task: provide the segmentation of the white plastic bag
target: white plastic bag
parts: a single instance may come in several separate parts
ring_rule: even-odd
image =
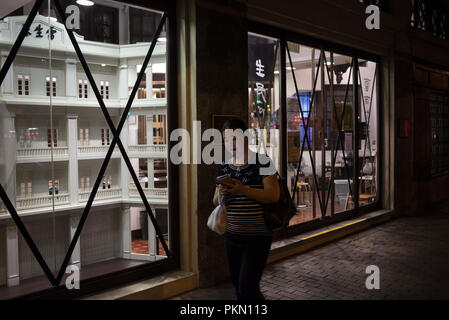
[[[224,196],[218,190],[218,205],[212,212],[209,217],[207,222],[207,226],[213,231],[221,235],[225,233],[226,229],[226,225],[227,221],[226,216],[227,215],[226,210],[224,203]]]

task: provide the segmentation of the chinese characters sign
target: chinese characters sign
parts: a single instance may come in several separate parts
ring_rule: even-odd
[[[269,106],[269,97],[267,96],[270,88],[273,88],[274,74],[275,52],[276,42],[272,40],[249,35],[248,59],[249,71],[248,80],[249,78],[249,84],[254,96],[254,111],[257,115],[262,129],[265,121]]]
[[[37,24],[32,24],[29,30],[28,29],[27,37],[29,37],[37,39],[41,38],[44,39],[49,39],[54,40],[56,35],[60,32],[55,28],[41,23],[35,23]]]

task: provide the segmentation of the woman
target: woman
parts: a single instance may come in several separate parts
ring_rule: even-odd
[[[237,139],[234,138],[228,151],[232,152],[232,164],[221,164],[218,176],[228,176],[233,179],[218,180],[213,201],[214,205],[218,205],[218,191],[225,195],[224,200],[227,212],[227,226],[225,234],[227,254],[230,274],[235,288],[238,300],[264,300],[259,285],[272,242],[272,231],[266,227],[263,214],[263,203],[274,203],[278,201],[280,192],[278,183],[275,175],[260,175],[261,167],[267,167],[257,162],[253,165],[247,160],[254,155],[248,149],[248,143],[246,138],[243,149],[244,153],[243,157],[237,157]],[[247,129],[243,121],[234,118],[226,122],[223,127],[225,142],[230,129],[235,130],[240,128],[243,132]],[[236,160],[244,158],[242,162]]]

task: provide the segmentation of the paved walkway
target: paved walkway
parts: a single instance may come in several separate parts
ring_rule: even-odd
[[[408,217],[400,218],[342,239],[326,246],[267,265],[261,283],[261,289],[266,298],[271,300],[282,299],[292,300],[305,299],[449,299],[449,208],[445,208],[431,216],[423,217]],[[228,282],[212,288],[197,289],[178,296],[173,299],[235,299],[232,283]],[[365,268],[369,265],[377,265],[380,270],[380,290],[368,290],[365,286],[366,275]]]

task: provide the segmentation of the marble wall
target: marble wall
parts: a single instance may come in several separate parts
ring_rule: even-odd
[[[197,120],[201,121],[202,129],[211,128],[213,115],[235,115],[247,122],[248,117],[247,66],[247,23],[244,16],[246,7],[234,1],[224,1],[227,9],[234,12],[232,16],[216,7],[216,1],[208,1],[207,5],[197,1],[196,18],[198,27],[196,36],[197,42]],[[202,248],[198,251],[199,283],[201,287],[209,286],[229,278],[224,240],[224,236],[220,236],[209,230],[206,224],[208,216],[214,208],[212,202],[215,186],[214,182],[218,171],[218,165],[202,165],[198,166],[198,248]],[[235,12],[239,12],[238,17]]]

